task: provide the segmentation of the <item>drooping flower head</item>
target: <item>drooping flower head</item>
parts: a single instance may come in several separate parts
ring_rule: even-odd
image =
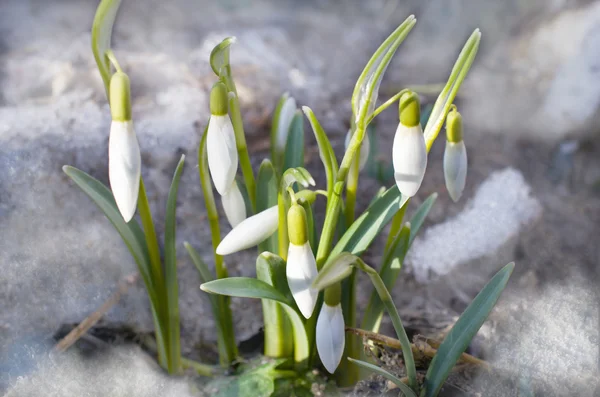
[[[111,78],[110,82],[109,99],[112,119],[109,138],[109,178],[110,186],[118,208],[125,221],[129,222],[135,214],[139,190],[141,171],[141,156],[138,141],[133,127],[131,107],[130,85],[129,76],[118,70]]]
[[[220,195],[224,195],[231,187],[234,180],[238,165],[238,155],[234,131],[232,123],[228,113],[228,96],[226,87],[223,83],[218,82],[213,85],[210,96],[210,106],[211,116],[209,122],[207,133],[207,153],[209,169],[215,188]]]
[[[295,301],[300,311],[305,318],[311,318],[318,296],[318,290],[312,288],[312,284],[318,273],[315,258],[308,240],[307,215],[304,208],[295,202],[290,208],[287,215],[289,242],[288,254],[286,268],[286,274],[289,287]]]
[[[273,206],[257,214],[243,220],[230,231],[222,240],[216,250],[217,255],[228,255],[257,245],[272,235],[277,230],[278,224],[278,206]]]
[[[345,327],[341,303],[341,287],[338,282],[325,290],[325,298],[316,325],[316,344],[320,359],[327,371],[333,374],[339,365],[344,352],[345,342]]]
[[[392,158],[393,156],[393,161],[395,180],[399,190],[403,196],[410,197],[414,196],[420,187],[424,176],[427,164],[427,151],[422,129],[420,123],[420,106],[418,96],[413,92],[409,91],[401,96],[399,107],[399,115],[400,121],[394,137]]]
[[[456,202],[460,199],[466,183],[467,165],[467,153],[463,138],[463,127],[461,114],[454,107],[446,117],[446,134],[447,138],[445,147],[443,167],[446,187],[452,200]]]

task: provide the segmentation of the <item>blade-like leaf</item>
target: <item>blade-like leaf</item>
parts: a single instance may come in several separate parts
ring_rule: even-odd
[[[277,147],[277,139],[279,126],[279,122],[281,111],[285,103],[289,99],[289,95],[286,91],[279,99],[274,111],[271,125],[270,140],[271,161],[273,164],[277,164],[279,160],[279,155]]]
[[[426,218],[438,197],[438,193],[433,193],[421,204],[417,210],[413,215],[410,221],[411,229],[410,237],[408,245],[409,249],[412,244],[424,222]]]
[[[481,36],[479,29],[475,29],[464,46],[452,70],[445,87],[437,98],[427,123],[424,129],[424,135],[428,150],[430,148],[442,127],[447,114],[457,93],[469,70],[477,53]]]
[[[287,315],[285,314],[281,303],[266,299],[261,299],[264,323],[264,354],[269,357],[277,358],[282,357],[291,357],[293,350],[293,339],[288,337],[292,331],[292,328]],[[282,258],[269,252],[264,252],[258,256],[256,263],[256,270],[257,278],[272,286],[285,296],[291,295],[288,287],[286,275],[286,265]]]
[[[277,197],[278,192],[277,185],[277,178],[275,174],[275,170],[270,160],[264,159],[258,172],[256,198],[256,211],[259,213],[278,204]],[[274,233],[270,238],[259,244],[258,248],[260,252],[268,251],[271,252],[276,252],[278,248],[278,234]]]
[[[320,158],[325,168],[327,183],[327,189],[328,195],[332,193],[333,187],[338,169],[338,164],[331,143],[313,112],[309,107],[303,105],[302,109],[310,123],[318,145]]]
[[[402,264],[408,250],[409,242],[409,238],[411,230],[410,223],[406,223],[402,228],[390,246],[389,254],[385,256],[379,274],[389,292],[392,291],[393,287],[400,272]],[[383,315],[384,305],[376,291],[372,291],[367,308],[364,315],[361,327],[366,330],[374,332],[378,332]]]
[[[229,278],[214,280],[210,282],[202,284],[200,287],[203,291],[211,293],[237,297],[265,299],[273,300],[288,305],[292,304],[289,299],[280,292],[274,287],[260,280],[247,277],[229,277]]]
[[[373,240],[399,209],[401,195],[396,186],[394,186],[389,189],[379,198],[351,225],[331,252],[329,258],[334,258],[342,252],[349,252],[358,256],[364,252]]]
[[[121,0],[102,0],[97,9],[92,26],[92,51],[103,81],[108,99],[109,88],[111,75],[110,61],[105,53],[111,48],[111,39],[112,31]]]
[[[362,118],[366,119],[369,114],[373,112],[374,106],[377,100],[379,87],[385,71],[397,49],[414,26],[416,22],[415,16],[411,15],[385,40],[371,58],[364,69],[356,83],[352,97],[352,109],[356,121]]]
[[[336,283],[341,281],[347,277],[352,273],[352,265],[356,260],[356,256],[347,252],[343,252],[334,258],[326,263],[326,265],[321,269],[313,282],[312,287],[318,290],[324,289]]]
[[[413,390],[407,385],[402,382],[399,378],[387,371],[375,365],[359,360],[348,357],[348,360],[358,366],[371,371],[379,375],[380,375],[394,383],[402,392],[405,396],[410,397],[417,397]]]
[[[183,154],[176,168],[168,196],[165,220],[164,242],[165,256],[164,260],[165,266],[165,281],[167,297],[168,329],[169,346],[168,353],[170,357],[168,361],[169,367],[169,373],[178,373],[181,367],[180,329],[179,312],[179,301],[177,273],[176,240],[176,209],[178,188],[183,168],[185,156]]]
[[[135,219],[127,223],[123,219],[116,205],[114,198],[109,189],[100,182],[86,173],[76,168],[69,166],[64,166],[63,170],[96,204],[103,212],[121,236],[137,264],[144,281],[148,280],[152,286],[150,274],[150,266],[148,253],[143,232]]]
[[[283,169],[284,171],[290,168],[304,167],[304,124],[302,114],[298,111],[296,111],[290,126],[286,144]]]
[[[498,272],[486,285],[474,299],[460,317],[439,347],[430,365],[425,377],[424,386],[421,393],[421,397],[433,397],[437,395],[453,367],[487,318],[500,296],[505,287],[514,268],[514,263],[509,263]]]

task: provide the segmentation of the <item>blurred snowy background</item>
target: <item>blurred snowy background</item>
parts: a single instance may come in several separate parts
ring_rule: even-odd
[[[232,63],[242,103],[249,145],[256,167],[267,153],[270,114],[279,95],[285,90],[313,109],[341,153],[350,112],[349,99],[358,74],[381,41],[410,14],[416,14],[418,23],[398,52],[380,89],[381,100],[408,85],[444,83],[463,43],[476,26],[483,32],[480,53],[456,101],[465,119],[470,168],[465,195],[458,204],[452,204],[444,190],[442,169],[443,137],[433,148],[424,185],[409,211],[435,190],[441,195],[408,259],[405,271],[393,293],[403,317],[438,307],[456,316],[493,273],[513,259],[518,266],[484,336],[495,343],[485,357],[501,368],[526,373],[551,395],[593,396],[599,366],[600,164],[600,0],[372,0],[368,1],[184,0],[123,0],[112,41],[117,56],[132,79],[133,111],[143,155],[143,174],[160,230],[171,175],[181,152],[187,154],[177,213],[183,349],[186,356],[215,343],[214,328],[207,299],[200,293],[198,277],[181,244],[185,239],[200,249],[211,246],[197,173],[195,151],[208,116],[207,91],[215,80],[207,61],[211,48],[227,35],[239,38],[232,50]],[[41,390],[53,395],[80,395],[83,379],[93,379],[92,395],[107,395],[114,389],[101,389],[108,382],[145,384],[139,395],[151,395],[146,373],[154,367],[142,363],[135,350],[101,359],[96,372],[80,360],[48,362],[46,355],[59,328],[78,323],[102,304],[123,278],[137,270],[127,250],[102,214],[62,173],[62,164],[74,165],[107,183],[107,150],[109,111],[90,48],[90,31],[97,0],[0,0],[0,392],[11,390],[17,397]],[[101,322],[103,328],[139,333],[151,333],[152,323],[142,283],[135,285]],[[262,326],[258,301],[233,300],[238,339],[250,339]],[[387,161],[397,115],[391,110],[376,125],[382,160]],[[252,275],[255,269],[251,251],[229,259],[230,275]],[[308,129],[307,163],[312,174],[322,177],[315,143]],[[380,182],[366,175],[361,183],[360,203],[364,209]],[[381,245],[376,244],[368,255],[375,265]],[[366,283],[360,301],[364,303],[370,292]],[[72,389],[59,386],[68,379],[73,382]],[[157,380],[157,393],[167,381]]]

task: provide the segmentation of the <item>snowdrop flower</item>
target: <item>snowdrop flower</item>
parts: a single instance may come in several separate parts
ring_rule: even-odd
[[[244,199],[240,190],[235,180],[234,181],[230,189],[223,195],[221,197],[223,208],[228,221],[232,227],[235,227],[246,218],[246,208]]]
[[[277,230],[278,224],[278,206],[273,206],[257,214],[243,220],[228,233],[216,249],[217,255],[228,255],[257,245],[272,235]]]
[[[370,151],[370,141],[368,132],[365,132],[364,138],[361,146],[360,151],[359,170],[363,170],[368,160]],[[345,148],[347,151],[351,138],[352,134],[350,129],[349,129],[345,139]]]
[[[399,106],[400,122],[396,131],[393,144],[393,162],[395,179],[399,190],[403,196],[410,197],[414,196],[417,192],[422,182],[425,172],[427,164],[427,151],[422,129],[420,123],[420,107],[418,97],[415,93],[410,91],[401,96]]]
[[[110,83],[109,98],[112,120],[109,138],[109,182],[117,206],[125,221],[129,222],[135,214],[139,190],[141,171],[141,156],[139,146],[133,126],[131,113],[130,84],[129,78],[125,73],[118,71],[112,77]]]
[[[466,148],[463,140],[462,117],[458,111],[454,108],[447,116],[446,123],[447,140],[444,155],[444,160],[443,164],[446,187],[453,201],[457,202],[461,196],[465,186],[467,170],[467,157]]]
[[[210,106],[211,116],[209,122],[207,134],[207,150],[208,164],[211,176],[216,189],[220,195],[226,194],[233,184],[238,165],[238,155],[235,136],[232,123],[228,113],[228,100],[227,89],[223,83],[217,82],[212,88],[210,96]]]
[[[310,318],[315,307],[318,295],[318,290],[313,288],[312,284],[318,273],[315,258],[308,240],[308,234],[306,213],[303,207],[298,204],[292,204],[288,212],[287,220],[288,224],[289,245],[286,269],[286,274],[289,287],[295,301],[300,311],[305,318]]]
[[[284,152],[286,145],[290,127],[297,108],[296,102],[294,98],[285,94],[282,98],[283,102],[281,106],[277,120],[276,133],[276,139],[275,143],[277,152],[282,153]]]
[[[343,355],[345,344],[345,325],[340,301],[341,295],[341,287],[339,283],[329,288],[325,292],[325,298],[316,325],[316,344],[320,359],[327,371],[333,374],[338,366]]]

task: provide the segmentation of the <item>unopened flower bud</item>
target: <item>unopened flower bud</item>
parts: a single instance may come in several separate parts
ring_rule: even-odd
[[[310,318],[315,307],[318,295],[318,290],[312,288],[312,284],[318,273],[315,258],[308,240],[307,215],[303,207],[298,204],[292,204],[288,212],[287,222],[288,224],[289,245],[286,269],[286,274],[290,290],[297,305],[300,311],[305,318]]]
[[[210,96],[210,104],[211,116],[209,122],[207,134],[207,154],[210,173],[215,187],[219,194],[224,195],[231,187],[234,180],[238,165],[238,156],[234,131],[232,123],[227,111],[228,102],[227,89],[223,83],[217,82],[212,88]]]
[[[399,109],[400,122],[396,131],[393,144],[393,162],[395,179],[399,190],[403,196],[410,197],[414,196],[417,192],[422,182],[425,172],[427,164],[427,151],[422,129],[420,123],[420,108],[418,96],[414,93],[409,91],[401,96],[400,100]]]
[[[463,139],[462,116],[455,108],[447,115],[446,122],[446,131],[447,139],[445,148],[443,165],[444,169],[445,183],[450,196],[454,202],[457,202],[462,194],[466,183],[467,165],[467,156],[466,149]]]
[[[133,126],[131,111],[130,84],[128,76],[122,72],[118,71],[112,77],[110,83],[110,105],[112,119],[109,138],[109,178],[110,186],[118,208],[125,221],[129,222],[135,214],[139,190],[141,171],[141,156],[138,141]]]

